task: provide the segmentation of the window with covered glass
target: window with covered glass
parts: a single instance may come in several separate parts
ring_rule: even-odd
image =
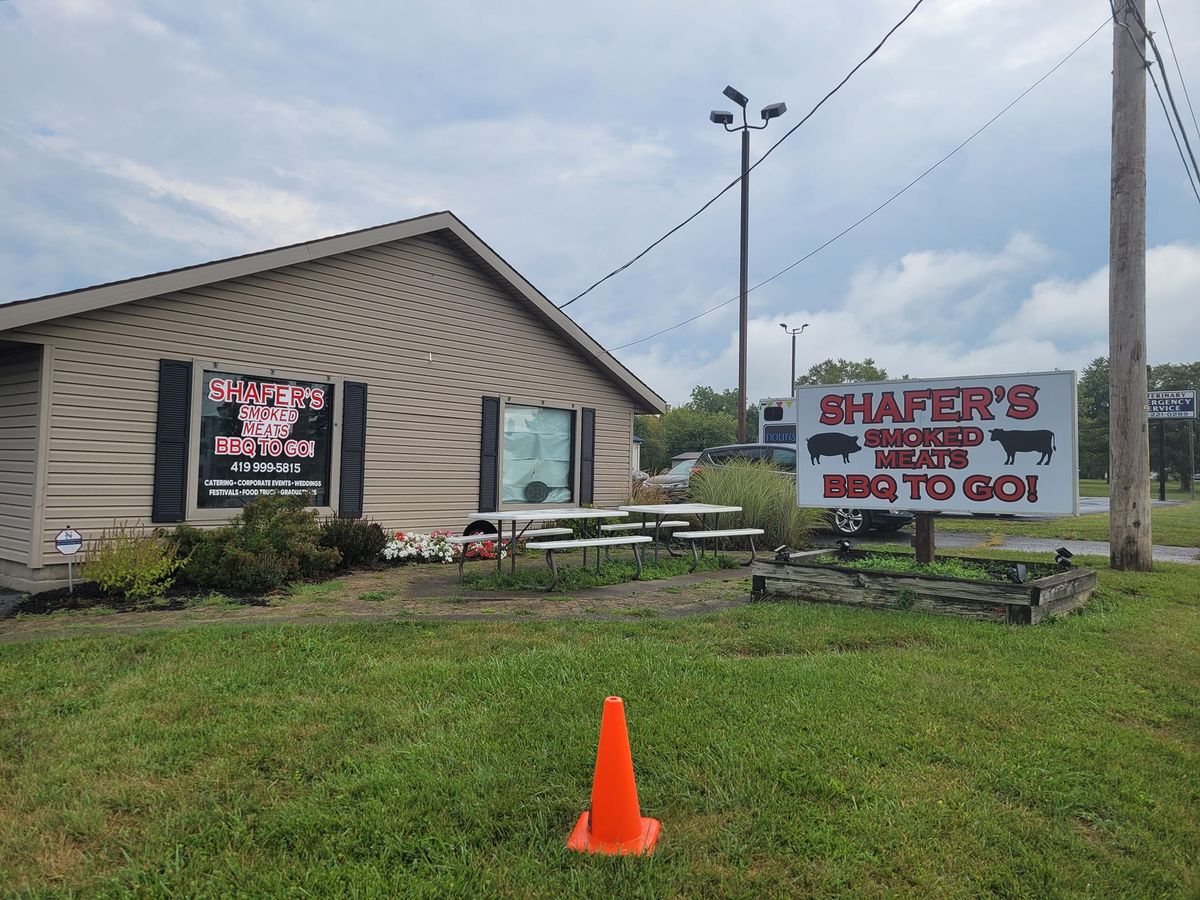
[[[502,503],[570,503],[573,499],[574,415],[570,410],[518,405],[505,405],[503,417]]]

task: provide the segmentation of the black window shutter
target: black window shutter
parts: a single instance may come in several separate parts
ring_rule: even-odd
[[[579,504],[590,504],[594,502],[595,440],[595,408],[583,408],[582,412],[581,429],[579,492]]]
[[[500,397],[484,397],[482,399],[479,493],[479,511],[486,512],[497,511],[499,499],[498,466],[500,415]]]
[[[365,456],[365,438],[367,411],[367,384],[347,381],[343,385],[342,412],[342,428],[338,514],[342,518],[359,518],[363,515]]]
[[[159,364],[158,402],[155,441],[155,458],[151,521],[157,523],[180,522],[186,518],[186,493],[190,424],[190,409],[192,366],[190,362],[160,359]]]

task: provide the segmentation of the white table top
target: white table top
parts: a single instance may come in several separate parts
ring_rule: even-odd
[[[620,510],[653,515],[699,515],[741,512],[743,508],[734,506],[723,506],[699,503],[677,503],[672,504],[628,505],[619,507]]]
[[[471,513],[468,518],[489,521],[510,521],[515,522],[602,518],[627,516],[628,512],[620,510],[613,510],[582,508],[564,508],[560,509],[524,510],[482,512]]]

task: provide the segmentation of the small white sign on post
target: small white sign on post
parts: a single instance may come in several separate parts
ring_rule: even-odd
[[[799,506],[910,510],[916,512],[1009,513],[1067,515],[1077,513],[1076,373],[1068,371],[798,387],[796,395],[797,421],[797,485]]]
[[[67,556],[68,568],[69,592],[73,594],[73,556],[82,548],[83,538],[81,534],[68,526],[57,534],[55,540],[56,549],[61,553]]]

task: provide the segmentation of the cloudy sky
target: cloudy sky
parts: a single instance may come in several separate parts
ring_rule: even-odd
[[[6,89],[0,114],[0,301],[35,296],[450,209],[554,301],[562,304],[695,210],[737,173],[739,139],[707,121],[728,82],[750,97],[753,110],[782,99],[790,111],[753,139],[756,159],[853,66],[911,6],[911,0],[857,0],[828,4],[706,2],[504,3],[464,2],[177,2],[173,0],[0,0],[0,60]],[[798,343],[799,369],[828,356],[873,357],[893,375],[929,376],[1080,367],[1106,350],[1111,26],[965,149],[865,225],[750,295],[751,399],[786,391],[790,346],[778,323],[811,324]],[[998,112],[1105,21],[1105,0],[929,0],[858,75],[752,174],[751,284],[774,275],[887,199]],[[736,189],[640,262],[570,307],[574,318],[607,348],[629,344],[737,295],[738,202]],[[1153,93],[1148,105],[1148,318],[1151,362],[1200,359],[1200,213]],[[692,385],[736,386],[737,302],[682,328],[614,353],[671,402],[685,401]],[[1200,3],[1161,0],[1185,77],[1200,102]],[[1167,52],[1157,7],[1148,16]]]

